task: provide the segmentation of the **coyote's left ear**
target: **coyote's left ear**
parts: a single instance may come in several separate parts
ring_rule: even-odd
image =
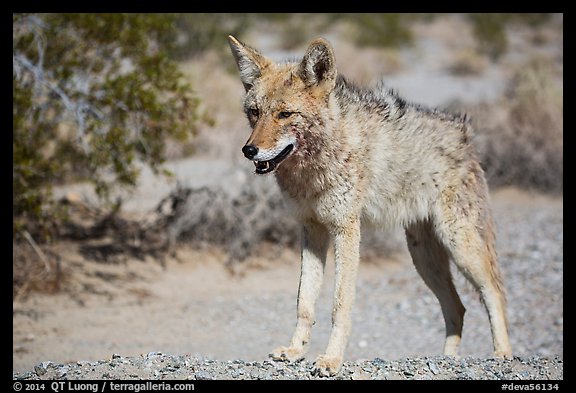
[[[232,36],[230,35],[228,39],[231,50],[238,67],[240,74],[240,78],[247,92],[253,85],[255,80],[259,78],[262,74],[262,72],[271,62],[255,50],[245,45]]]
[[[335,56],[332,48],[329,42],[321,38],[319,38],[311,42],[300,64],[299,71],[300,76],[304,82],[308,87],[316,85],[325,87],[330,91],[335,85],[337,73],[335,63]]]

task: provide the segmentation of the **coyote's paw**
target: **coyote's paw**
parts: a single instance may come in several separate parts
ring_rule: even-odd
[[[495,351],[494,353],[494,357],[497,358],[510,360],[513,359],[513,355],[512,355],[511,351]]]
[[[275,349],[269,356],[274,360],[287,361],[294,362],[303,359],[305,352],[303,348],[287,347],[282,346]]]
[[[324,376],[333,376],[339,372],[342,365],[342,357],[336,357],[325,355],[320,355],[315,362],[315,370],[319,375]]]

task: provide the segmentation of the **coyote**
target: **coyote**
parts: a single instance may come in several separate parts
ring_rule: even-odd
[[[300,62],[276,63],[229,35],[228,40],[246,92],[243,108],[253,131],[241,152],[254,163],[256,174],[274,173],[282,193],[302,224],[301,274],[298,293],[296,329],[289,346],[276,348],[270,355],[275,360],[297,361],[305,356],[315,318],[314,308],[322,283],[328,245],[333,240],[335,260],[335,288],[332,317],[332,329],[326,352],[315,360],[315,369],[321,375],[334,375],[340,370],[351,327],[351,310],[353,306],[358,265],[361,221],[389,228],[400,225],[405,229],[408,247],[416,269],[439,301],[445,322],[446,334],[443,354],[455,356],[461,339],[465,309],[454,286],[449,264],[450,259],[479,292],[489,317],[495,356],[510,358],[512,353],[508,335],[505,294],[495,251],[495,239],[486,180],[470,140],[472,131],[469,119],[409,103],[381,85],[371,90],[355,86],[337,72],[335,56],[331,43],[321,38],[312,41]]]

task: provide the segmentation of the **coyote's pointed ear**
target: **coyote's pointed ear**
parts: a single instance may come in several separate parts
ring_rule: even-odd
[[[228,39],[231,50],[238,67],[240,74],[240,78],[247,92],[253,85],[255,80],[261,76],[262,72],[271,62],[255,50],[246,46],[229,34]]]
[[[335,85],[337,73],[335,63],[335,56],[332,48],[329,42],[321,38],[319,38],[311,42],[307,50],[299,67],[299,75],[307,86],[322,85],[331,90]]]

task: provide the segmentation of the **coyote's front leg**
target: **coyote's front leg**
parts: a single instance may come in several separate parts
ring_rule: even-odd
[[[297,319],[296,328],[289,347],[278,347],[269,355],[276,360],[282,360],[295,361],[303,358],[306,352],[310,338],[311,328],[315,320],[315,302],[318,297],[322,283],[326,257],[327,248],[329,240],[328,232],[322,225],[315,222],[306,222],[303,228],[301,259],[301,271],[297,304]]]
[[[327,376],[336,374],[341,369],[344,354],[351,328],[351,313],[355,295],[356,279],[359,261],[360,223],[358,218],[349,219],[348,225],[337,229],[334,234],[335,258],[335,288],[332,319],[332,331],[325,354],[319,356],[315,362],[316,370],[322,375]]]

